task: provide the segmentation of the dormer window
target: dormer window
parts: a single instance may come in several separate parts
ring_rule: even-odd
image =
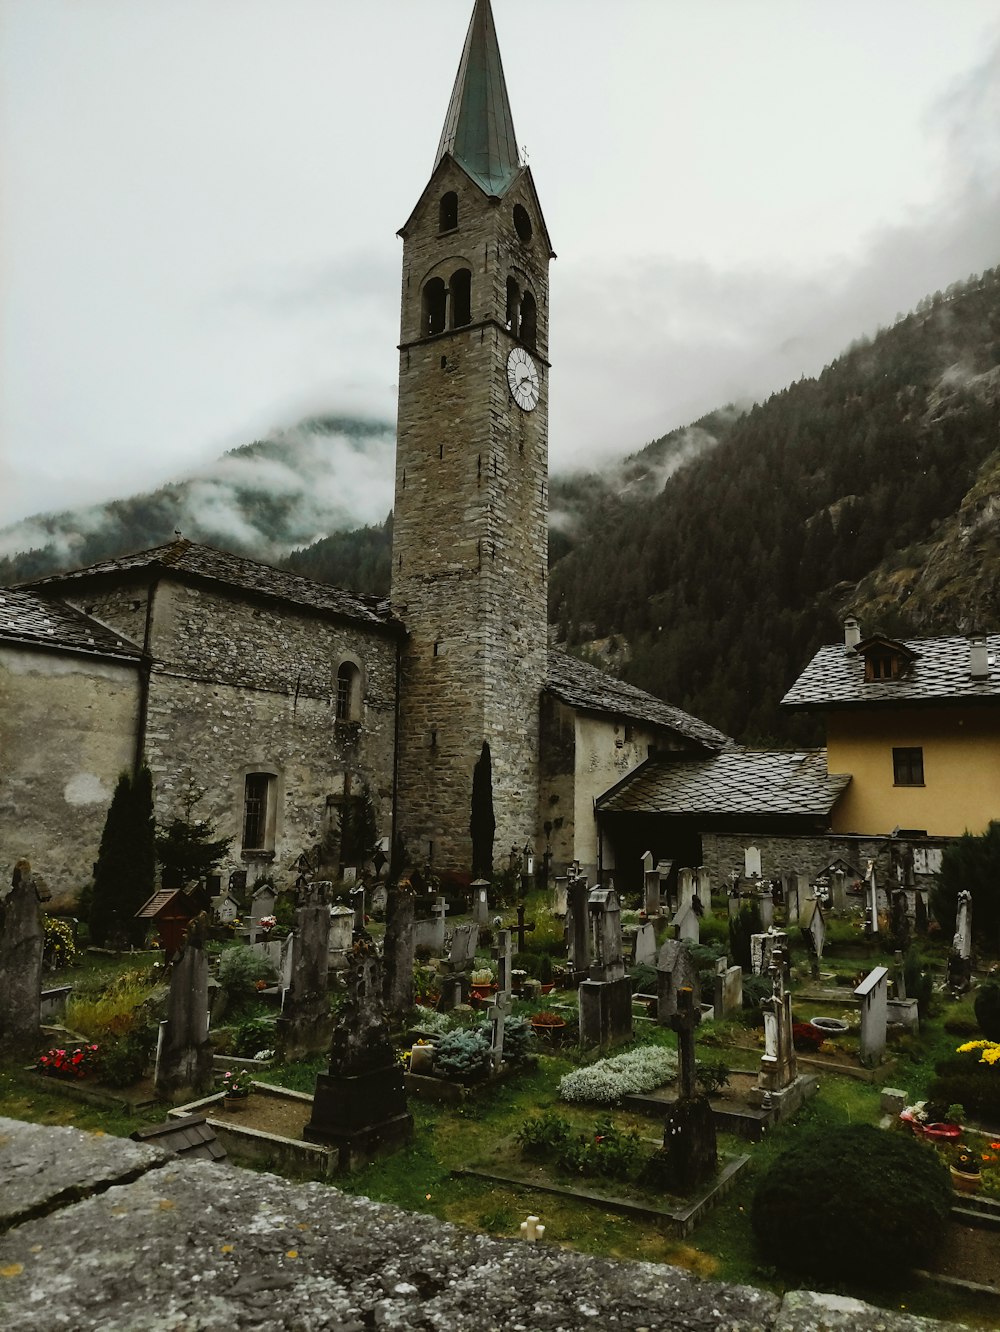
[[[890,683],[902,678],[917,656],[906,644],[883,637],[872,637],[856,644],[855,652],[864,660],[864,679],[866,683]]]

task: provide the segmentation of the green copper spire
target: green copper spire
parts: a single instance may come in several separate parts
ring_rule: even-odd
[[[520,169],[520,161],[493,18],[489,0],[476,0],[435,161],[435,167],[448,152],[489,195],[502,195]]]

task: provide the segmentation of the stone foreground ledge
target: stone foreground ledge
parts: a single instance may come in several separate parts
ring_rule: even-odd
[[[782,1300],[767,1292],[704,1281],[667,1266],[600,1260],[550,1246],[499,1241],[319,1184],[303,1184],[202,1161],[185,1162],[120,1139],[0,1119],[0,1197],[13,1199],[0,1243],[0,1327],[43,1332],[229,1332],[233,1329],[357,1332],[378,1328],[423,1332],[576,1332],[582,1328],[690,1332],[876,1332],[913,1332],[943,1325],[884,1312],[856,1302],[798,1291]]]

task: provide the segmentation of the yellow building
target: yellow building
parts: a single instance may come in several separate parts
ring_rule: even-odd
[[[845,623],[845,643],[822,647],[782,701],[788,707],[826,714],[828,772],[852,774],[852,780],[832,813],[832,830],[837,833],[884,835],[896,830],[935,837],[982,833],[1000,814],[1000,635],[957,636],[900,641],[878,636],[862,639],[858,622],[852,619]]]

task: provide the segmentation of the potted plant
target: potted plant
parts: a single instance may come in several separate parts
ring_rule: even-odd
[[[253,1088],[253,1079],[249,1070],[228,1070],[223,1076],[223,1083],[224,1107],[229,1110],[240,1110],[244,1108],[249,1098]]]
[[[539,1035],[553,1036],[566,1027],[566,1021],[562,1016],[549,1010],[542,1010],[531,1016],[530,1023],[533,1030]]]
[[[979,1157],[966,1146],[961,1145],[953,1162],[950,1166],[950,1174],[953,1187],[957,1192],[974,1193],[979,1191],[981,1184],[981,1167]]]

